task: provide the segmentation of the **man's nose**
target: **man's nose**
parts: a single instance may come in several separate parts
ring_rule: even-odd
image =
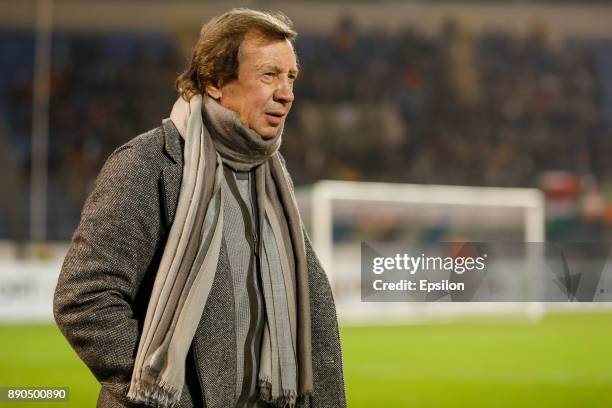
[[[285,81],[281,81],[275,92],[275,101],[283,103],[290,103],[294,100],[293,87],[291,83],[287,80]]]

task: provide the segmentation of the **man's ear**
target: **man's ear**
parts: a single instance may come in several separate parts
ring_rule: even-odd
[[[221,99],[222,93],[221,89],[211,84],[207,84],[206,87],[206,92],[208,96],[218,101]]]

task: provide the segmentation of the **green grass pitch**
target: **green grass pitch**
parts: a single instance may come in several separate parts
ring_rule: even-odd
[[[451,323],[387,327],[347,327],[342,329],[348,407],[514,407],[526,408],[535,407],[612,407],[612,313],[548,314],[540,324],[530,324],[523,318],[489,320],[475,319]],[[14,403],[0,402],[0,407],[94,407],[99,387],[98,383],[68,345],[56,327],[51,325],[0,325],[0,386],[70,387],[69,403]]]

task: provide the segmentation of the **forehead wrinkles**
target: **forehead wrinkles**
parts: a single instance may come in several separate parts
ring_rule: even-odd
[[[271,64],[280,67],[286,64],[286,59],[280,57],[277,53],[262,52],[261,48],[277,43],[280,44],[284,43],[288,44],[291,49],[292,55],[297,64],[297,56],[291,42],[287,40],[279,40],[270,38],[261,33],[254,31],[246,33],[238,49],[238,54],[239,70],[246,58],[248,57],[252,57],[260,53],[261,60],[255,62],[255,67],[259,68],[265,65]],[[292,70],[298,66],[296,65],[288,68]]]

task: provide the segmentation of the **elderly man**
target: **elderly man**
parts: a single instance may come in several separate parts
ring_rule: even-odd
[[[137,137],[115,150],[106,162],[83,209],[80,222],[63,265],[54,300],[55,319],[64,335],[102,385],[97,406],[221,407],[346,407],[340,343],[335,308],[328,280],[317,259],[301,223],[290,177],[278,150],[285,120],[294,100],[292,89],[299,71],[292,43],[296,36],[287,17],[243,9],[234,9],[204,24],[189,67],[176,81],[180,96],[163,125]]]

